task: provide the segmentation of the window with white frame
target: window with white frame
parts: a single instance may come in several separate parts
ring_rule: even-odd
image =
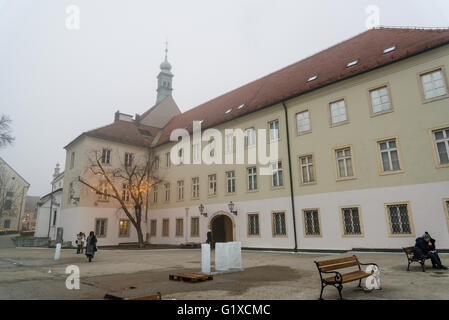
[[[280,161],[275,162],[271,163],[272,173],[272,186],[274,187],[278,187],[283,186],[283,175],[282,162]]]
[[[197,217],[192,217],[191,220],[191,237],[199,237],[199,218]]]
[[[298,135],[300,135],[311,131],[311,126],[309,112],[308,110],[301,112],[296,115],[297,121],[297,125]]]
[[[361,235],[362,233],[361,229],[360,216],[359,208],[357,207],[352,207],[350,208],[341,208],[344,235]]]
[[[425,100],[429,100],[437,98],[443,96],[447,95],[447,89],[446,84],[442,70],[443,69],[439,69],[420,75],[420,76]]]
[[[126,202],[129,202],[130,200],[130,193],[128,189],[128,184],[124,184],[126,183],[122,184],[122,200]]]
[[[378,145],[380,155],[382,172],[389,172],[400,171],[401,167],[399,157],[399,153],[396,138],[388,140],[380,141],[379,140]]]
[[[388,88],[387,86],[383,86],[369,91],[371,101],[372,113],[375,114],[386,112],[390,110],[391,110],[391,105]]]
[[[125,153],[125,157],[124,161],[125,167],[131,167],[133,163],[133,157],[134,157],[132,153]]]
[[[193,144],[192,149],[192,155],[193,163],[197,163],[200,162],[200,146],[197,142],[196,144]]]
[[[110,164],[110,158],[111,150],[109,149],[103,149],[102,152],[101,163],[106,164]]]
[[[197,177],[193,178],[192,179],[192,198],[199,198],[200,195],[199,190],[199,178]]]
[[[335,150],[336,160],[338,178],[341,179],[349,178],[354,177],[354,172],[353,165],[351,148],[349,147],[344,147],[346,148],[337,149]]]
[[[176,234],[174,234],[178,237],[183,236],[184,230],[183,224],[184,220],[180,218],[176,219]]]
[[[393,204],[387,205],[387,210],[390,226],[391,234],[411,234],[412,232],[411,223],[409,215],[409,211],[408,204],[405,203],[401,204]]]
[[[184,181],[182,180],[178,181],[177,182],[177,200],[183,200],[184,198]]]
[[[122,237],[129,237],[130,233],[129,222],[129,220],[125,219],[120,219],[119,224],[119,236]]]
[[[330,103],[330,107],[331,119],[332,125],[334,125],[346,122],[348,120],[346,107],[344,99],[338,101]]]
[[[256,236],[260,235],[259,224],[259,214],[248,214],[248,235],[251,236]]]
[[[234,137],[233,133],[229,133],[231,134],[226,134],[225,139],[225,151],[227,154],[232,153],[233,153],[233,143]]]
[[[157,228],[157,220],[153,219],[152,219],[150,223],[150,236],[156,236]]]
[[[249,128],[245,130],[245,140],[246,144],[248,147],[255,146],[256,144],[256,133],[254,128]]]
[[[153,188],[153,203],[157,203],[158,201],[158,185],[154,185]]]
[[[235,183],[235,171],[227,171],[226,174],[226,189],[227,193],[235,193],[236,188]]]
[[[170,200],[170,183],[166,183],[165,186],[165,202],[169,202]]]
[[[71,155],[70,165],[70,169],[73,169],[74,168],[75,160],[75,152],[72,152]]]
[[[169,219],[163,219],[162,234],[163,237],[168,237],[169,235]]]
[[[216,186],[217,188],[216,175],[214,174],[208,176],[208,195],[211,196],[215,196],[217,192]]]
[[[304,223],[305,235],[308,236],[317,236],[321,235],[319,219],[319,213],[318,209],[304,209],[303,211],[304,219]]]
[[[287,235],[286,228],[285,213],[283,212],[274,212],[273,214],[272,212],[273,226],[273,235],[276,236],[283,236]]]
[[[301,184],[306,184],[315,182],[314,168],[313,159],[313,155],[305,155],[307,156],[302,156],[299,158],[300,168],[301,180]]]
[[[106,181],[100,181],[97,194],[98,196],[98,200],[103,201],[108,201],[109,199],[108,185]]]
[[[99,218],[95,220],[95,233],[96,237],[106,237],[107,233],[107,220],[109,219],[103,218]]]
[[[279,120],[276,120],[269,122],[269,127],[270,141],[279,139],[280,135],[279,134]]]
[[[247,168],[248,182],[248,190],[253,191],[258,189],[257,174],[257,168],[255,167],[249,167],[251,168]]]
[[[439,165],[444,165],[449,164],[449,127],[447,128],[435,130],[433,132],[433,136],[436,149],[437,153],[438,161]]]

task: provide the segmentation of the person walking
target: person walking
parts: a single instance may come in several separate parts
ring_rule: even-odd
[[[84,241],[83,237],[83,233],[81,232],[80,231],[78,235],[77,233],[76,241],[77,247],[77,254],[79,254],[83,252]]]
[[[86,252],[85,254],[90,262],[91,262],[94,255],[97,250],[96,243],[97,243],[97,239],[93,231],[92,230],[89,234],[88,238],[87,236],[86,247]]]

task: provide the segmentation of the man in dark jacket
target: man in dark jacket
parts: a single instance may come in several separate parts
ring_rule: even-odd
[[[416,239],[414,250],[414,256],[419,259],[424,258],[430,258],[433,266],[433,268],[447,270],[448,268],[442,265],[441,261],[435,248],[435,239],[431,238],[427,230],[423,236]]]

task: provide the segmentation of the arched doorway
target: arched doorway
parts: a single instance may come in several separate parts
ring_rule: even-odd
[[[234,226],[233,221],[228,215],[224,214],[217,214],[211,217],[210,224],[210,229],[212,233],[212,239],[213,243],[220,242],[230,242],[234,241]]]

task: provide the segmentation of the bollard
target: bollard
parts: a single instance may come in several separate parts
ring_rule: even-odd
[[[210,274],[211,270],[210,257],[210,244],[203,244],[201,245],[202,251],[202,273],[209,274]]]
[[[55,261],[60,259],[61,245],[59,242],[57,245],[56,243],[56,248],[54,258]]]
[[[228,243],[218,243],[218,241],[215,245],[215,270],[218,271],[228,271],[229,269],[229,247]]]
[[[241,242],[230,242],[229,244],[228,242],[229,250],[229,268],[232,269],[242,269],[242,263],[241,246]]]

